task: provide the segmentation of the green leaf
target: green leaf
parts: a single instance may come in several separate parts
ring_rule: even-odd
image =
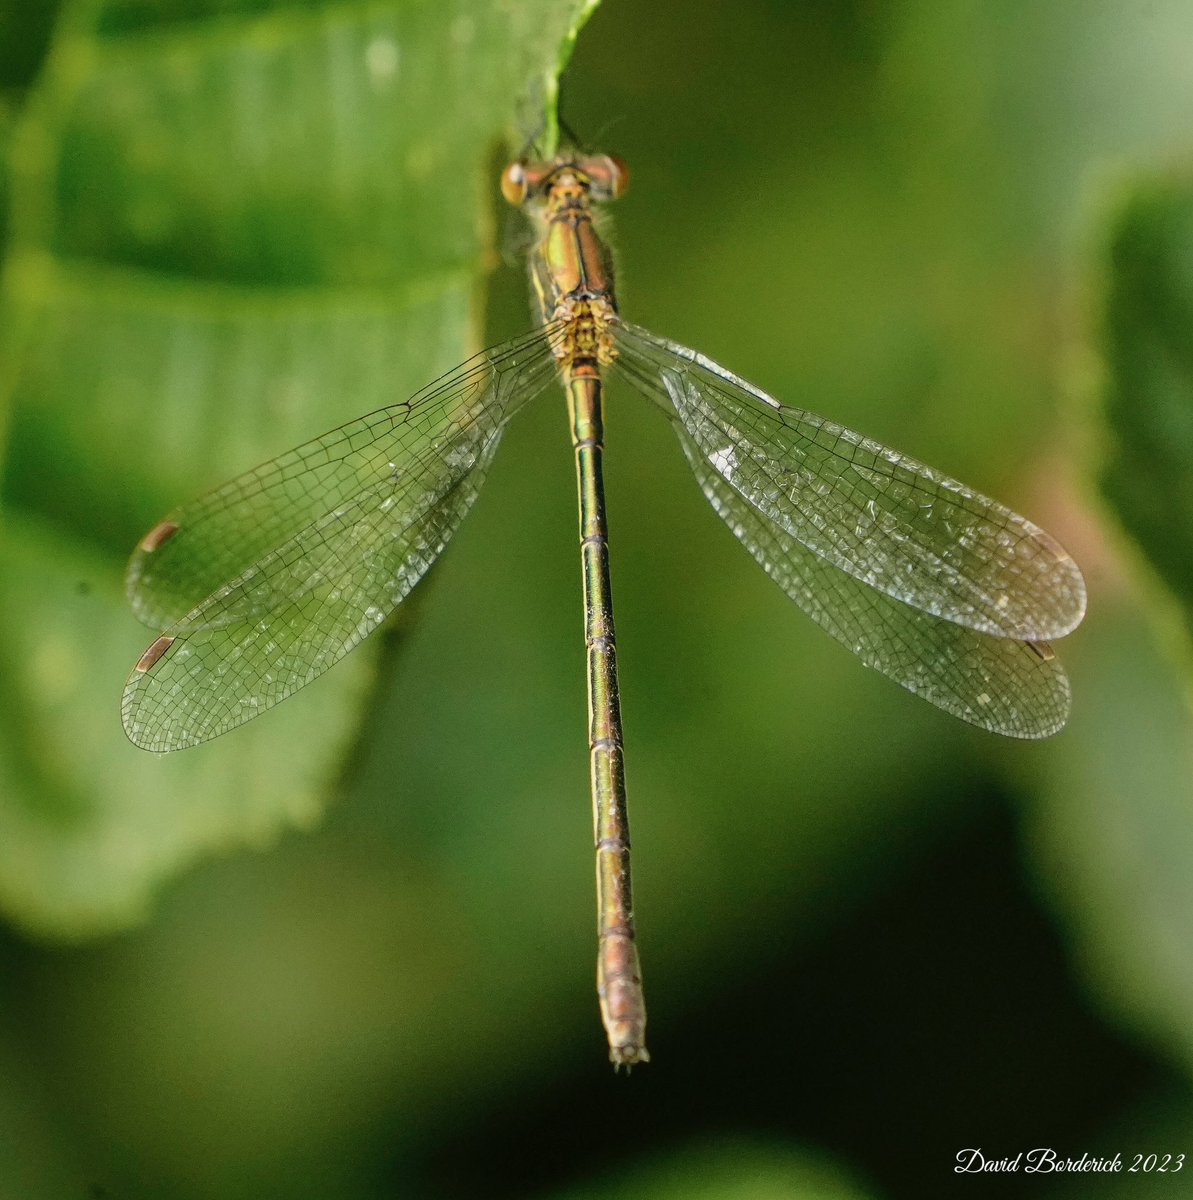
[[[1193,895],[1186,866],[1193,851],[1193,740],[1189,727],[1187,647],[1165,619],[1175,608],[1166,595],[1152,605],[1150,632],[1144,619],[1122,610],[1122,596],[1107,595],[1085,633],[1086,659],[1074,665],[1074,694],[1087,696],[1083,716],[1057,745],[1050,785],[1043,790],[1034,843],[1040,880],[1071,936],[1078,964],[1105,1010],[1188,1071],[1193,1070],[1193,986],[1184,949],[1193,937]],[[1100,481],[1104,494],[1153,574],[1179,603],[1187,629],[1193,613],[1193,186],[1178,177],[1133,182],[1118,204],[1109,227],[1102,332],[1107,373],[1105,388],[1106,445]]]
[[[116,699],[128,662],[128,614],[111,563],[86,544],[11,513],[0,535],[0,654],[5,682],[0,741],[0,904],[18,923],[44,934],[74,937],[99,932],[146,916],[154,885],[198,854],[245,843],[266,844],[285,825],[307,826],[319,816],[328,785],[337,768],[337,750],[348,740],[371,673],[365,657],[352,658],[334,682],[335,704],[312,694],[297,698],[280,722],[262,722],[260,732],[227,750],[216,746],[170,757],[141,753],[122,736]]]
[[[125,743],[117,712],[122,679],[152,635],[138,629],[119,596],[122,564],[138,538],[168,507],[326,428],[411,394],[477,349],[478,285],[494,223],[496,149],[531,101],[542,108],[592,0],[533,0],[504,5],[195,3],[184,6],[128,0],[68,8],[39,81],[11,132],[7,174],[12,203],[0,305],[0,404],[6,414],[5,521],[0,557],[6,732],[0,757],[0,903],[28,929],[75,936],[120,926],[144,912],[153,888],[202,852],[268,839],[286,825],[313,821],[359,725],[376,647],[333,672],[316,691],[235,738],[170,760],[146,756]]]
[[[1188,613],[1193,613],[1193,184],[1175,179],[1139,184],[1132,191],[1113,222],[1109,247],[1109,274],[1104,331],[1109,380],[1106,397],[1109,443],[1101,486],[1128,532]]]
[[[1073,665],[1074,691],[1088,697],[1082,716],[1060,739],[1037,783],[1040,800],[1028,809],[1030,847],[1039,883],[1067,930],[1073,958],[1104,1010],[1139,1037],[1155,1046],[1188,1075],[1193,1072],[1193,981],[1188,950],[1193,941],[1193,884],[1187,864],[1193,859],[1193,736],[1179,672],[1162,653],[1144,618],[1124,611],[1093,613],[1087,653]]]

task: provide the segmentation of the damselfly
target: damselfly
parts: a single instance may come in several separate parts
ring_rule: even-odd
[[[385,620],[431,566],[474,501],[507,421],[558,376],[566,392],[578,478],[598,893],[598,991],[612,1062],[627,1066],[646,1060],[645,1014],[630,884],[630,850],[603,482],[603,382],[609,371],[624,378],[668,417],[707,500],[764,569],[812,618],[869,665],[949,713],[992,732],[1019,738],[1043,738],[1062,728],[1070,709],[1069,682],[1047,643],[1078,625],[1086,607],[1083,576],[1060,544],[1028,520],[919,462],[810,412],[784,406],[707,358],[629,323],[618,314],[610,255],[594,227],[594,206],[622,195],[628,178],[624,164],[608,156],[565,155],[546,161],[518,161],[502,174],[503,194],[529,211],[539,234],[529,265],[542,325],[470,359],[408,400],[360,418],[252,470],[170,515],[143,538],[128,567],[128,593],[138,617],[164,631],[136,663],[123,693],[123,722],[131,741],[150,751],[172,751],[207,741],[253,718],[315,679]]]

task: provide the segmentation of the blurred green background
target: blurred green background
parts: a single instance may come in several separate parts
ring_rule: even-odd
[[[1193,12],[1185,0],[608,1],[591,15],[563,79],[563,115],[582,139],[628,160],[634,183],[615,213],[622,307],[635,321],[700,349],[778,396],[862,429],[1002,499],[1057,534],[1086,570],[1091,614],[1060,650],[1075,683],[1071,725],[1048,744],[1006,743],[950,720],[862,667],[789,605],[706,506],[665,423],[630,393],[610,396],[607,467],[640,927],[654,1062],[626,1079],[610,1072],[593,994],[593,900],[574,484],[562,402],[546,397],[511,425],[475,512],[387,634],[261,722],[187,754],[157,759],[126,744],[117,716],[121,681],[149,639],[123,606],[122,565],[135,540],[173,503],[342,420],[407,395],[484,342],[527,326],[524,282],[500,257],[509,221],[494,193],[505,138],[532,120],[585,3],[541,0],[303,4],[244,0],[82,0],[0,13],[0,184],[5,200],[0,362],[4,470],[0,540],[0,1196],[20,1197],[470,1197],[923,1198],[988,1190],[952,1172],[957,1152],[1193,1153],[1193,725],[1187,703],[1193,460]],[[1179,1174],[996,1177],[1001,1197],[1193,1195],[1193,1163]]]

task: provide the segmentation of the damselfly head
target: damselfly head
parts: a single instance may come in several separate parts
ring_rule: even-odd
[[[504,197],[512,205],[519,206],[531,198],[543,197],[553,189],[578,189],[599,203],[623,196],[628,187],[629,171],[622,159],[606,155],[575,156],[567,154],[548,161],[519,160],[506,167],[501,176],[501,189]]]

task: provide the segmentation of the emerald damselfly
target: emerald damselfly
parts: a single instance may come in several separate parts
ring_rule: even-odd
[[[541,317],[540,326],[474,356],[409,399],[357,419],[272,460],[174,512],[145,536],[128,566],[128,594],[138,617],[163,631],[134,666],[123,695],[123,725],[134,744],[159,753],[197,745],[245,723],[315,679],[382,623],[427,571],[471,507],[508,420],[559,377],[566,395],[578,479],[598,895],[598,993],[612,1061],[620,1067],[644,1061],[646,1015],[635,934],[622,732],[602,467],[604,379],[611,373],[625,379],[669,418],[706,499],[775,582],[820,625],[864,662],[955,717],[992,732],[1016,738],[1045,738],[1062,728],[1071,707],[1068,681],[1048,642],[1073,630],[1085,614],[1085,587],[1080,571],[1058,542],[1030,521],[937,471],[827,419],[782,404],[702,355],[626,321],[617,310],[611,256],[594,225],[594,206],[621,196],[628,178],[624,164],[610,156],[567,154],[543,161],[517,161],[501,177],[505,198],[528,211],[538,230],[529,270]]]

